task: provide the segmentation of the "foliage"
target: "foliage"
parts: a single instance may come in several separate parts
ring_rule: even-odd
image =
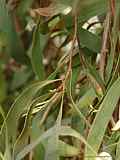
[[[35,1],[31,0],[20,1],[12,0],[0,0],[0,160],[20,160],[24,159],[33,160],[84,160],[97,160],[100,152],[106,152],[110,154],[114,160],[119,160],[120,146],[119,120],[120,116],[120,35],[120,0],[115,0],[108,1],[106,0],[86,0],[82,1],[76,0],[58,0],[54,1],[46,0]]]

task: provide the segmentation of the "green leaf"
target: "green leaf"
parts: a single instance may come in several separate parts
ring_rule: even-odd
[[[18,6],[17,11],[20,17],[21,16],[25,16],[25,12],[26,14],[27,12],[30,8],[33,2],[33,0],[24,0],[26,1],[23,0],[21,1],[20,1]]]
[[[76,5],[76,9],[79,10],[79,22],[84,22],[89,19],[95,16],[104,15],[108,10],[108,1],[104,0],[83,0],[79,1],[79,0],[77,2],[78,4]],[[120,6],[120,1],[118,0],[115,1],[116,5],[116,6]]]
[[[120,153],[120,138],[119,138],[116,150],[116,160],[120,160],[120,155],[119,157]]]
[[[77,105],[80,109],[86,107],[90,106],[90,104],[91,106],[94,100],[97,96],[97,95],[94,89],[92,88],[91,88],[82,96],[77,104]]]
[[[61,129],[60,135],[63,136],[71,136],[78,139],[85,144],[87,145],[85,146],[89,146],[88,147],[91,151],[92,152],[95,154],[95,151],[93,149],[85,139],[80,133],[70,127],[66,126],[62,126]]]
[[[110,55],[109,55],[107,64],[106,69],[106,81],[108,82],[111,78],[112,75],[115,75],[113,74],[112,73],[113,67],[115,60],[116,49],[119,39],[118,41],[120,33],[119,29],[120,17],[120,10],[119,6],[117,6],[115,12],[115,14],[113,26],[111,35],[111,39],[110,44],[111,42],[110,46],[111,45]],[[118,59],[120,58],[118,57],[117,57]]]
[[[11,139],[12,143],[13,144],[14,144],[17,136],[18,121],[20,117],[25,111],[29,110],[29,108],[31,105],[34,97],[38,91],[47,85],[48,85],[57,81],[59,80],[48,80],[50,81],[46,80],[48,81],[37,82],[33,84],[27,88],[20,94],[11,107],[7,115],[3,125],[2,127],[1,134],[5,126],[5,123],[7,123],[9,139]]]
[[[84,48],[85,47],[96,53],[99,53],[101,48],[101,38],[98,36],[92,33],[85,29],[81,28],[78,30],[80,41],[81,47]]]
[[[54,129],[57,127],[55,126],[51,128],[38,137],[38,139],[32,143],[23,148],[23,150],[19,153],[17,154],[16,159],[16,160],[20,160],[26,156],[24,155],[26,155],[32,150],[41,142],[46,139],[52,136],[54,137],[55,134],[59,134],[61,136],[71,136],[80,140],[88,146],[88,149],[89,147],[91,151],[94,152],[95,155],[95,152],[92,148],[87,142],[84,137],[81,136],[78,132],[71,128],[67,126],[60,126],[62,127],[58,128],[58,130]]]
[[[45,46],[46,40],[45,35],[44,37],[41,33],[40,35],[39,29],[39,25],[38,25],[35,30],[33,36],[33,40],[31,52],[32,52],[31,59],[32,64],[34,72],[35,72],[37,77],[38,77],[39,80],[43,80],[45,77],[45,73],[43,63],[43,50]]]
[[[59,155],[63,157],[70,157],[77,156],[79,153],[79,149],[62,141],[60,139],[59,141],[59,148],[58,146],[59,151]]]
[[[6,135],[6,128],[5,128],[5,132],[4,132],[5,134],[3,136],[2,135],[0,135],[0,151],[2,151],[3,152],[5,150],[5,140],[4,140],[5,139],[5,135]],[[1,105],[0,105],[0,123],[3,123],[3,120],[5,120],[5,115]],[[1,127],[1,126],[0,126]],[[5,126],[6,127],[6,126]]]
[[[26,156],[24,155],[26,155],[32,150],[42,141],[49,137],[53,134],[55,127],[53,127],[51,128],[37,138],[38,139],[34,141],[30,144],[25,147],[24,147],[22,151],[16,155],[16,160],[20,160]]]
[[[58,130],[60,130],[61,126],[62,115],[63,101],[64,95],[63,93],[62,97],[60,109],[57,119],[55,124],[54,129],[53,135],[49,137],[47,147],[44,149],[46,149],[45,160],[49,160],[47,159],[52,160],[59,160],[60,155],[59,154],[58,150],[59,146],[59,134]]]
[[[94,65],[89,64],[86,59],[86,63],[87,69],[86,68],[85,72],[89,78],[93,81],[93,87],[96,88],[96,92],[100,95],[102,95],[105,89],[105,85],[104,82],[100,76]],[[97,91],[97,87],[99,87],[98,89]]]
[[[56,133],[56,126],[53,133],[55,135],[53,136],[52,134],[52,136],[48,138],[48,142],[45,148],[45,160],[49,160],[47,159],[52,160],[59,160],[59,156],[58,147],[59,147],[58,140],[58,133]]]
[[[105,0],[91,0],[87,1],[89,0],[83,0],[85,1],[80,1],[79,3],[80,5],[76,7],[79,7],[80,17],[79,15],[79,20],[80,22],[85,21],[94,16],[96,16],[104,14],[107,10],[107,1]]]
[[[0,151],[0,160],[4,160],[4,157],[2,153]]]
[[[24,63],[28,63],[28,58],[25,54],[25,52],[20,40],[20,38],[17,33],[15,28],[14,23],[13,17],[10,12],[10,11],[7,6],[5,0],[0,0],[0,32],[3,32],[6,36],[7,45],[6,48],[6,52],[9,56],[12,55],[17,61],[26,64]]]
[[[27,83],[32,73],[31,70],[26,69],[22,69],[24,70],[17,71],[14,73],[10,88],[12,91],[21,87],[26,84],[26,81]]]
[[[84,22],[93,17],[96,16],[102,15],[106,13],[108,9],[108,1],[104,0],[80,0],[82,1],[78,0],[74,0],[76,1],[69,0],[65,1],[61,0],[62,1],[58,1],[58,2],[68,6],[72,6],[73,8],[73,13],[76,12],[80,13],[79,14],[79,17],[78,18],[79,22]],[[120,5],[120,1],[118,0],[116,0],[116,6],[119,6]]]
[[[44,126],[39,127],[40,120],[43,114],[43,112],[38,112],[34,117],[32,121],[32,125],[30,133],[31,137],[30,135],[31,141],[32,142],[34,142],[40,135],[44,133]],[[37,160],[43,160],[44,159],[44,155],[45,149],[42,143],[40,143],[35,147],[34,152],[34,159]]]
[[[3,145],[2,148],[3,148],[4,145],[5,145],[5,148],[4,148],[4,157],[3,160],[5,159],[5,160],[11,160],[11,152],[10,152],[10,145],[9,145],[9,141],[8,141],[8,129],[7,129],[7,124],[5,123],[5,130],[4,130],[4,135],[3,136],[0,134],[0,142],[3,142],[1,143]],[[2,115],[3,120],[5,121],[5,114],[1,106],[0,106],[0,114]],[[1,148],[1,145],[0,148]],[[4,137],[4,138],[3,137]],[[5,144],[4,144],[5,143]]]
[[[8,41],[7,43],[7,37],[6,33],[0,31],[0,52],[2,48],[7,46]]]
[[[112,116],[112,114],[116,106],[119,99],[120,93],[120,76],[111,87],[105,97],[101,105],[100,106],[99,111],[98,111],[91,128],[89,132],[88,138],[87,140],[88,144],[90,144],[96,153],[97,153],[102,142],[103,137],[107,126]],[[85,155],[85,159],[88,160],[89,155],[90,156],[94,157],[97,155],[95,154],[89,150],[87,146],[86,148]]]
[[[6,97],[6,88],[7,90],[6,82],[4,76],[2,72],[1,65],[0,68],[0,103],[3,102],[3,101]]]

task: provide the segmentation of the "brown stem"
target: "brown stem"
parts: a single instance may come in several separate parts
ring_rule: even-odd
[[[113,18],[115,14],[115,0],[110,0],[110,7]]]
[[[48,7],[51,2],[51,0],[40,0],[39,5],[40,3],[40,7]]]
[[[110,24],[111,20],[111,14],[109,11],[108,14],[107,14],[104,26],[106,27],[104,27],[103,38],[101,52],[100,64],[98,65],[100,66],[99,69],[100,74],[103,80],[104,80],[105,69],[106,61],[108,50],[108,42],[110,29],[111,23]]]
[[[53,105],[60,99],[62,92],[58,93],[57,93],[53,96],[52,100],[53,99],[44,113],[41,120],[40,121],[39,127],[40,126],[44,123],[47,118],[50,111]]]

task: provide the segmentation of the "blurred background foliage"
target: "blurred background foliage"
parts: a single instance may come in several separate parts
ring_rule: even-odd
[[[116,160],[120,160],[120,135],[119,131],[120,127],[120,76],[119,78],[120,70],[120,0],[65,0],[0,0],[0,160],[91,160],[104,160],[98,156],[100,152],[105,152],[109,153],[109,158]]]

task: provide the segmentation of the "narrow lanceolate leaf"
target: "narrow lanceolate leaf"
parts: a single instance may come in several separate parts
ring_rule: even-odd
[[[2,127],[0,134],[4,133],[3,132],[4,127],[5,129],[5,124],[7,123],[9,139],[11,139],[11,140],[14,145],[17,134],[18,122],[18,121],[21,115],[22,114],[29,109],[30,106],[34,97],[39,90],[45,86],[58,80],[47,80],[49,81],[44,81],[35,83],[30,86],[23,91],[20,95],[15,101],[11,107],[10,111],[9,111],[5,120]]]
[[[90,152],[94,152],[94,150],[92,148],[87,142],[83,136],[78,133],[78,132],[71,128],[67,126],[62,126],[57,129],[59,130],[56,130],[56,126],[55,126],[51,128],[38,137],[37,140],[34,141],[30,144],[23,148],[23,150],[17,154],[16,159],[16,160],[20,160],[22,159],[31,151],[41,142],[44,140],[49,138],[50,137],[56,135],[54,134],[59,134],[61,136],[71,136],[80,140],[88,146],[88,148],[92,151]]]
[[[25,52],[20,40],[20,38],[17,33],[15,28],[14,23],[13,16],[11,15],[9,10],[6,4],[6,1],[4,0],[0,0],[0,33],[1,31],[4,35],[5,33],[5,38],[7,42],[7,44],[8,45],[4,46],[6,50],[5,50],[8,55],[12,55],[12,57],[13,57],[19,62],[24,63],[28,62],[27,55],[26,57]]]
[[[0,67],[0,103],[5,99],[6,95],[6,84],[4,76],[1,69],[1,65]]]
[[[108,9],[108,1],[104,0],[80,0],[82,1],[78,0],[74,1],[70,0],[62,1],[64,0],[59,0],[58,2],[69,6],[69,5],[73,7],[73,12],[77,11],[80,15],[78,19],[80,23],[81,22],[84,22],[92,17],[102,15],[106,13]],[[120,1],[118,0],[116,0],[116,6],[119,6],[120,5]]]
[[[5,150],[5,137],[6,137],[6,128],[5,128],[4,135],[0,135],[0,151],[4,151]],[[0,122],[2,122],[5,119],[5,115],[3,111],[2,106],[0,105]],[[6,127],[6,126],[5,127]]]
[[[88,138],[87,140],[88,144],[90,144],[96,153],[97,153],[102,142],[103,137],[107,126],[112,116],[112,114],[115,108],[120,96],[120,76],[111,87],[105,97],[101,105],[100,106],[99,110],[95,118],[91,128],[89,132]],[[85,156],[85,160],[89,160],[92,155],[93,159],[94,160],[94,158],[97,155],[92,152],[91,151],[88,147],[86,147]]]
[[[77,156],[78,155],[80,150],[78,149],[80,148],[77,148],[71,145],[67,144],[64,142],[60,140],[59,141],[59,148],[58,146],[59,155],[63,157],[68,157]]]
[[[4,157],[2,153],[0,151],[0,160],[4,160]]]
[[[35,140],[30,144],[23,148],[23,150],[16,155],[16,160],[21,160],[22,159],[31,151],[39,144],[41,144],[39,143],[46,139],[52,136],[54,131],[55,127],[53,127],[51,128],[37,138],[37,140]]]
[[[106,0],[80,0],[82,1],[78,0],[73,0],[75,1],[69,0],[64,1],[62,0],[63,1],[58,0],[62,3],[67,5],[71,5],[73,8],[73,13],[75,13],[76,12],[80,14],[79,19],[80,22],[83,22],[94,16],[99,15],[101,15],[105,13],[107,9],[107,4],[108,4]]]
[[[23,1],[20,1],[18,6],[17,11],[19,15],[20,16],[26,15],[25,14],[30,8],[33,2],[33,0],[27,0]],[[24,17],[25,17],[26,16],[24,16]]]
[[[116,160],[120,160],[120,138],[119,138],[116,150]]]
[[[62,95],[62,97],[60,109],[56,122],[54,130],[53,135],[49,137],[47,147],[44,149],[46,149],[45,160],[49,160],[47,159],[52,160],[59,160],[60,155],[59,154],[58,149],[59,151],[59,137],[60,133],[57,131],[60,130],[61,126],[62,112],[63,103],[63,99],[64,95]]]
[[[39,25],[38,24],[34,32],[33,36],[33,40],[32,49],[31,48],[32,52],[31,59],[33,67],[33,69],[36,75],[39,80],[43,80],[45,76],[44,68],[43,63],[43,50],[45,46],[45,41],[46,43],[45,39],[46,41],[45,35],[44,37],[41,33],[40,35],[39,29]]]
[[[116,7],[114,20],[113,25],[111,36],[111,45],[110,56],[108,57],[108,61],[106,69],[107,81],[108,81],[110,80],[112,75],[111,75],[113,68],[113,66],[115,59],[116,48],[119,37],[120,31],[119,32],[120,17],[120,7],[119,7],[120,5],[119,5]],[[119,34],[116,34],[117,33]]]
[[[58,149],[59,145],[58,140],[59,142],[58,137],[58,133],[56,133],[56,126],[55,128],[52,136],[48,138],[48,143],[46,147],[45,148],[46,152],[45,150],[45,158],[43,159],[48,160],[48,159],[51,160],[59,160],[59,154]]]
[[[4,148],[4,156],[3,160],[5,159],[6,160],[11,160],[10,146],[8,140],[8,135],[7,124],[5,124],[5,127],[4,134],[2,137],[0,134],[0,144],[1,145],[3,146],[1,147],[0,145],[0,147],[1,152],[3,150],[1,148]],[[0,115],[2,115],[3,120],[5,120],[5,116],[4,112],[2,108],[2,106],[0,106]],[[3,147],[4,146],[4,142],[5,144],[5,148]]]
[[[104,0],[88,0],[90,1],[86,0],[82,0],[84,1],[79,1],[79,5],[76,6],[79,7],[79,14],[80,12],[79,21],[82,22],[83,22],[87,20],[92,17],[102,15],[108,10],[108,1]],[[120,1],[118,0],[116,0],[116,6],[120,5]]]

